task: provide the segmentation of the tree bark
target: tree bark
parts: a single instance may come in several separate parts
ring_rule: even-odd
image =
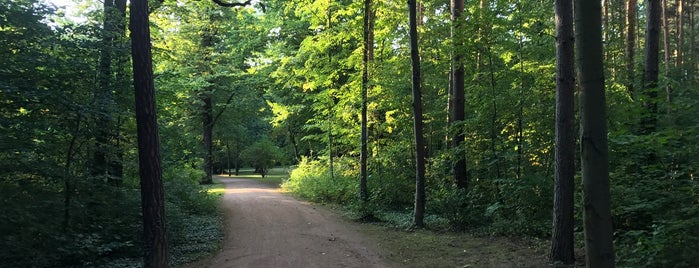
[[[628,92],[632,97],[634,93],[635,54],[636,38],[636,28],[637,6],[637,0],[628,0],[626,10],[627,8],[626,21],[626,58],[627,56],[626,65],[627,76],[626,87]]]
[[[683,53],[684,55],[684,49],[683,45],[684,41],[684,0],[677,0],[677,50],[677,54],[676,65],[679,69],[680,75],[679,79],[682,80],[684,75],[682,71],[683,70],[684,60]]]
[[[575,260],[574,251],[574,182],[575,168],[574,159],[575,155],[574,120],[574,48],[573,25],[573,0],[555,0],[556,24],[556,67],[557,71],[556,88],[556,132],[555,141],[556,145],[555,158],[556,165],[555,170],[553,224],[550,259],[551,263],[573,264]]]
[[[137,126],[139,165],[139,172],[141,179],[141,199],[144,239],[144,267],[151,268],[169,267],[165,222],[164,197],[161,163],[159,148],[158,130],[151,55],[148,4],[148,0],[131,0],[130,28],[132,41],[133,75],[134,79],[136,121]]]
[[[213,152],[213,129],[214,125],[213,118],[213,109],[212,98],[209,90],[205,90],[201,94],[201,99],[203,103],[202,110],[203,141],[204,159],[204,164],[205,176],[202,181],[202,184],[213,184]]]
[[[465,139],[464,131],[460,128],[454,128],[453,125],[462,123],[465,119],[465,91],[464,87],[465,75],[464,65],[462,57],[463,44],[460,30],[462,22],[461,15],[464,10],[464,0],[451,0],[451,19],[452,23],[451,36],[453,42],[452,55],[452,83],[451,90],[452,97],[451,118],[452,125],[450,129],[453,133],[453,137],[451,145],[454,152],[453,174],[455,183],[458,188],[466,189],[468,184],[466,158],[466,154],[460,149]]]
[[[600,5],[599,1],[575,0],[574,12],[575,20],[575,50],[580,90],[580,140],[582,175],[583,205],[583,215],[585,234],[586,266],[595,268],[614,267],[613,232],[611,218],[611,212],[609,182],[605,92],[604,83],[603,54],[601,30]]]
[[[667,0],[662,0],[662,16],[663,38],[664,66],[665,64],[664,74],[666,78],[669,76],[670,64],[670,43],[669,28],[667,14]],[[670,103],[671,97],[671,87],[669,83],[666,83],[665,87],[666,95],[666,101]]]
[[[109,147],[112,124],[110,107],[112,102],[113,97],[111,93],[112,79],[112,57],[114,44],[115,26],[115,19],[114,0],[103,0],[103,23],[99,65],[98,80],[99,85],[95,88],[94,101],[96,111],[95,136],[93,154],[93,161],[91,165],[91,175],[103,178],[108,178]]]
[[[369,68],[371,57],[373,54],[373,30],[371,26],[373,22],[372,1],[370,0],[364,0],[363,36],[363,48],[364,46],[363,57],[362,84],[361,101],[361,141],[360,164],[360,198],[363,204],[369,202],[369,193],[367,183],[368,131],[367,108],[368,103],[369,77]]]
[[[659,38],[661,15],[661,7],[660,0],[648,0],[647,13],[647,21],[645,41],[645,48],[644,52],[645,56],[643,82],[643,107],[641,119],[641,134],[647,134],[651,133],[656,130],[657,120],[657,108],[659,61]]]
[[[413,227],[420,228],[424,227],[425,195],[425,149],[423,129],[422,99],[421,86],[421,82],[420,59],[418,45],[417,20],[417,9],[416,0],[408,0],[409,14],[409,27],[412,76],[412,95],[413,101],[414,129],[416,157],[416,183],[413,219]]]

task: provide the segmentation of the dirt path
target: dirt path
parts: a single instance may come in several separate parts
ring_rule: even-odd
[[[335,214],[321,207],[297,200],[280,192],[274,187],[252,179],[217,177],[226,186],[223,198],[226,216],[226,235],[221,252],[211,259],[195,265],[197,267],[396,267],[383,259],[370,242],[361,235],[347,222]]]

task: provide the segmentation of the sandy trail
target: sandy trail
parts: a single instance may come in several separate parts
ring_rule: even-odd
[[[281,193],[274,187],[252,179],[217,177],[225,186],[225,193],[223,199],[226,217],[226,235],[221,252],[204,264],[200,263],[198,267],[395,267],[395,265],[381,259],[380,255],[369,240],[362,237],[350,223],[324,208],[300,201]]]

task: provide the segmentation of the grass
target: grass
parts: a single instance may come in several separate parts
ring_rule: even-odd
[[[542,241],[528,240],[530,241],[501,237],[479,237],[467,233],[439,232],[424,230],[407,231],[392,227],[374,224],[364,223],[358,225],[358,230],[376,243],[377,247],[383,249],[384,257],[404,267],[548,267],[546,255],[546,244]]]

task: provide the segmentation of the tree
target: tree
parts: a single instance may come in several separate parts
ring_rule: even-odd
[[[148,0],[131,0],[130,28],[132,43],[133,75],[134,79],[136,120],[138,137],[139,172],[141,179],[141,200],[144,237],[144,267],[168,267],[168,248],[165,225],[164,195],[159,146],[158,130],[152,64]]]
[[[369,202],[369,193],[367,183],[368,131],[367,107],[368,103],[369,77],[369,72],[370,64],[373,59],[373,40],[374,36],[373,31],[373,23],[372,0],[364,0],[363,36],[363,60],[361,96],[361,138],[360,167],[360,198],[363,203]]]
[[[464,0],[451,0],[451,19],[452,23],[451,36],[453,44],[452,57],[452,67],[450,91],[450,96],[451,104],[449,105],[450,111],[449,121],[451,124],[450,129],[454,132],[451,145],[454,154],[455,162],[453,165],[453,170],[454,180],[458,188],[466,189],[468,184],[466,160],[466,155],[461,146],[465,139],[463,127],[454,127],[462,125],[465,118],[465,104],[464,79],[465,73],[463,59],[463,46],[462,37],[463,33],[460,29],[464,21],[461,14],[464,12]]]
[[[656,130],[658,104],[658,88],[659,60],[659,38],[662,6],[660,0],[648,0],[647,15],[647,22],[645,39],[643,85],[643,108],[641,119],[641,133],[646,134],[650,134]]]
[[[613,232],[612,228],[609,177],[606,116],[606,104],[603,67],[603,53],[601,35],[601,6],[599,1],[576,0],[574,8],[575,28],[575,49],[578,78],[580,89],[580,142],[582,173],[583,216],[584,224],[586,259],[586,266],[591,267],[614,267]]]
[[[575,260],[574,251],[574,239],[573,235],[574,227],[574,184],[575,166],[574,161],[575,151],[574,124],[574,53],[573,22],[573,0],[555,0],[556,24],[556,114],[556,137],[554,199],[553,226],[550,259],[553,263],[573,264]]]
[[[416,0],[408,0],[409,16],[409,22],[410,48],[412,72],[412,98],[413,114],[414,118],[413,122],[415,145],[415,153],[416,161],[415,165],[416,171],[415,196],[413,218],[413,226],[419,228],[424,227],[425,193],[425,158],[426,160],[423,130],[423,120],[421,82],[420,60],[418,44],[417,21],[417,9]]]
[[[118,50],[125,33],[125,0],[104,0],[103,5],[103,24],[101,33],[102,37],[101,42],[98,78],[98,85],[95,89],[94,98],[94,105],[97,112],[95,120],[95,139],[93,151],[93,161],[90,167],[92,176],[106,177],[108,181],[112,182],[118,185],[121,181],[123,173],[121,150],[119,146],[119,126],[116,120],[118,108],[116,106],[118,99],[114,92],[119,93],[123,91],[120,87],[124,78],[125,51]]]
[[[626,86],[628,93],[632,95],[634,90],[634,74],[635,60],[636,34],[637,0],[628,0],[626,7],[626,49],[625,47],[626,55],[626,69],[627,77]]]

